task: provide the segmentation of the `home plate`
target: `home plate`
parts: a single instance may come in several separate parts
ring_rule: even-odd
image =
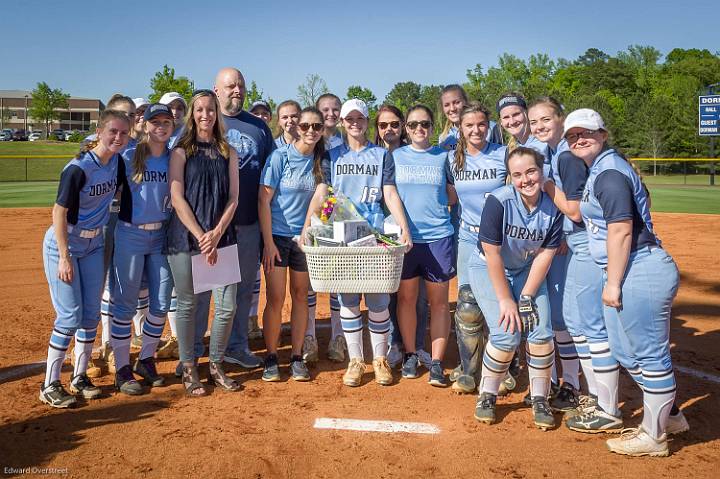
[[[396,433],[431,434],[437,434],[441,431],[436,425],[424,423],[370,420],[331,418],[317,418],[314,424],[314,428],[319,429],[326,429],[347,430],[369,432]]]

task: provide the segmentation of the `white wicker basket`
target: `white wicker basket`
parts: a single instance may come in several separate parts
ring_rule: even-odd
[[[321,247],[301,246],[302,250],[306,255],[310,279],[313,290],[317,292],[342,293],[392,293],[397,291],[400,283],[405,246],[369,247]]]

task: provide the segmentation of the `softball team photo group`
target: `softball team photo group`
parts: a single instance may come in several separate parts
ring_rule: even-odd
[[[179,358],[175,373],[189,398],[217,391],[241,391],[241,384],[226,373],[224,363],[262,370],[262,381],[311,381],[320,354],[315,323],[318,296],[312,289],[305,251],[313,220],[329,196],[343,194],[374,231],[381,233],[391,215],[405,249],[398,292],[330,294],[331,332],[326,357],[346,368],[341,381],[348,387],[361,387],[369,360],[376,383],[383,386],[420,378],[426,368],[429,386],[478,395],[473,417],[489,426],[500,420],[498,399],[527,382],[528,420],[544,431],[563,424],[575,432],[618,434],[607,441],[609,451],[632,456],[668,456],[668,436],[690,429],[675,401],[676,386],[669,344],[670,310],[680,282],[678,268],[654,231],[648,191],[634,166],[609,142],[610,134],[600,114],[586,107],[568,113],[554,97],[527,98],[510,91],[490,106],[470,100],[460,85],[444,86],[436,119],[431,105],[416,104],[405,111],[384,103],[372,115],[364,101],[326,93],[306,108],[289,99],[274,109],[260,100],[244,111],[245,79],[237,68],[220,69],[212,89],[195,90],[190,101],[169,91],[156,103],[115,94],[100,115],[96,131],[63,170],[43,247],[44,266],[56,318],[49,339],[46,373],[38,398],[51,407],[64,408],[102,396],[93,380],[108,366],[119,394],[139,395],[166,384],[156,367],[156,359]],[[195,294],[192,258],[216,266],[223,247],[236,246],[240,281]],[[625,428],[619,405],[621,367],[633,378],[643,395],[643,417],[639,427]],[[291,358],[285,370],[278,359],[286,291],[290,296]],[[262,360],[250,350],[249,339],[264,338],[266,353]],[[266,297],[260,333],[257,320],[262,270]],[[67,353],[74,367],[65,389],[60,372]],[[213,300],[207,365],[200,363]],[[452,321],[449,300],[452,279],[457,277],[457,303]],[[459,364],[447,364],[446,354],[457,346]],[[280,132],[274,139],[268,124],[275,115]],[[97,334],[101,335],[99,358],[92,358]],[[363,351],[366,323],[371,351]],[[367,322],[361,312],[361,299],[367,309]],[[167,320],[171,335],[162,339]]]

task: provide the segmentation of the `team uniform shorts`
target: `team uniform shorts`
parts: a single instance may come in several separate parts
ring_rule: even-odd
[[[427,243],[414,243],[412,249],[404,255],[404,259],[401,279],[405,280],[417,277],[421,277],[428,281],[437,283],[449,281],[456,276],[456,269],[454,265],[454,237],[450,236],[445,238]]]

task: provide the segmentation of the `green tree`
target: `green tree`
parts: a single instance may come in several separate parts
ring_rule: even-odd
[[[353,85],[348,88],[345,100],[356,98],[361,100],[365,102],[370,110],[374,110],[377,99],[371,90],[357,85]]]
[[[264,93],[263,91],[259,89],[255,81],[252,81],[249,90],[247,88],[244,103],[244,109],[247,110],[251,107],[249,106],[256,101],[263,99]]]
[[[298,86],[298,101],[305,107],[314,106],[318,98],[329,91],[326,82],[317,74],[308,74],[304,83]]]
[[[405,112],[409,109],[409,107],[419,102],[421,97],[421,85],[411,81],[396,83],[386,96],[384,102],[395,106]]]
[[[52,89],[46,82],[40,82],[32,92],[32,103],[28,112],[29,116],[36,120],[41,120],[45,125],[45,132],[46,138],[50,128],[51,121],[59,119],[61,113],[60,109],[67,109],[69,96],[60,89]]]
[[[194,82],[187,77],[183,76],[176,77],[174,68],[164,65],[161,71],[156,72],[154,76],[150,81],[150,86],[153,92],[149,95],[149,100],[154,103],[159,101],[163,94],[170,92],[178,92],[189,104],[194,88]]]

